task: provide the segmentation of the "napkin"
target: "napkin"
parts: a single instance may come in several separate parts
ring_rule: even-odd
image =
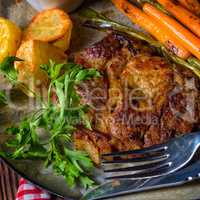
[[[16,200],[55,200],[55,198],[54,198],[44,190],[37,188],[37,187],[26,180],[22,178],[21,178],[19,182],[19,186],[18,191],[16,196]]]

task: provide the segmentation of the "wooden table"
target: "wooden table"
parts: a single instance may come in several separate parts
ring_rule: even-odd
[[[18,186],[18,182],[20,177],[2,160],[0,158],[0,200],[15,200],[16,195]],[[52,197],[52,200],[63,200],[61,199],[56,197]]]
[[[0,159],[0,200],[14,200],[17,191],[19,176],[11,169]]]

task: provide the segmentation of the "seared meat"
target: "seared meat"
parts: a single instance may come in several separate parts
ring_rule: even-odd
[[[87,67],[95,67],[100,70],[102,74],[102,78],[88,81],[81,86],[78,90],[84,102],[91,106],[90,113],[93,124],[93,139],[85,130],[79,130],[75,135],[75,144],[78,149],[86,149],[94,161],[98,164],[100,160],[99,155],[106,152],[128,150],[141,148],[164,142],[177,135],[191,132],[200,128],[200,85],[199,80],[191,71],[179,66],[174,67],[162,58],[157,55],[151,48],[138,42],[117,34],[111,34],[93,46],[82,51],[75,56],[75,61]],[[88,88],[84,91],[82,88]],[[98,141],[94,138],[98,138]]]
[[[120,151],[134,149],[139,149],[143,146],[142,145],[141,141],[133,138],[128,138],[123,141],[120,140],[114,137],[111,137],[102,133],[95,131],[93,131],[80,127],[79,128],[74,134],[74,139],[73,137],[75,148],[79,150],[86,151],[91,158],[94,162],[95,164],[99,165],[100,163],[100,155],[103,154],[111,153],[111,152],[116,150]]]
[[[125,68],[122,74],[122,78],[123,84],[127,84],[127,86],[132,92],[134,88],[137,91],[132,94],[134,100],[138,95],[137,94],[139,91],[140,96],[143,97],[143,101],[139,100],[141,101],[137,102],[141,104],[140,106],[139,104],[139,109],[143,109],[142,106],[146,107],[146,105],[142,105],[143,102],[143,104],[151,103],[153,105],[149,105],[149,109],[152,109],[159,110],[163,103],[169,91],[172,87],[173,75],[173,69],[169,67],[169,66],[162,58],[158,57],[152,57],[141,55],[137,56],[137,57],[130,59]],[[147,100],[151,102],[146,102]]]
[[[91,131],[80,127],[74,135],[74,142],[75,146],[77,149],[86,151],[95,163],[98,164],[100,163],[100,154],[107,153],[111,153],[112,149],[111,148],[111,144],[109,141],[110,139],[102,134],[97,132]]]
[[[129,39],[124,36],[117,34],[110,34],[101,41],[88,48],[87,48],[81,52],[77,53],[75,57],[75,62],[76,62],[85,66],[86,67],[92,67],[96,68],[101,71],[103,71],[106,69],[108,61],[113,58],[118,56],[118,61],[121,62],[121,60],[128,60],[129,56],[136,55],[140,52],[141,53],[145,54],[150,55],[150,49],[144,46],[141,46],[141,42],[139,41],[134,41]]]
[[[92,109],[97,111],[101,110],[105,110],[105,106],[108,98],[107,89],[108,91],[108,82],[106,78],[102,77],[94,79],[91,79],[86,81],[82,84],[77,87],[77,91],[80,96],[82,97],[81,100],[83,104],[89,104]]]

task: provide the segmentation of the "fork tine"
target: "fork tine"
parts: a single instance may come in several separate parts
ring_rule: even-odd
[[[158,153],[162,151],[166,151],[168,147],[166,144],[162,144],[160,145],[155,145],[151,147],[146,148],[137,150],[125,151],[121,152],[117,152],[106,154],[104,154],[103,153],[102,158],[111,157],[127,156],[128,155],[138,155],[147,154],[154,153]]]
[[[120,169],[116,170],[109,170],[105,171],[105,179],[125,179],[130,178],[132,179],[145,178],[157,176],[159,176],[169,171],[167,169],[171,166],[171,162],[164,162],[164,163],[154,166],[149,167],[144,169],[142,169],[139,167],[134,167],[127,168],[123,170]]]
[[[102,164],[101,164],[104,170],[110,170],[119,168],[121,169],[129,167],[143,166],[151,164],[159,164],[160,162],[165,160],[169,158],[169,154],[164,154],[166,155],[161,155],[153,157],[147,157],[137,158],[125,159],[121,159],[110,161],[103,161]]]

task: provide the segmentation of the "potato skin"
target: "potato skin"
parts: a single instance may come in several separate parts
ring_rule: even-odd
[[[38,14],[34,17],[29,25],[24,32],[23,39],[23,40],[27,40],[31,39],[36,40],[47,42],[52,42],[61,39],[65,36],[69,29],[70,29],[71,32],[71,27],[72,23],[70,17],[63,11],[59,9],[55,8],[56,9],[51,9],[43,11]]]
[[[2,17],[0,17],[0,25],[1,29],[0,40],[0,50],[1,48],[0,55],[0,62],[2,62],[5,57],[10,56],[15,56],[17,50],[20,44],[21,40],[22,32],[19,27],[9,20]]]
[[[70,45],[70,43],[72,32],[73,24],[71,24],[73,23],[69,24],[68,29],[64,36],[64,37],[61,38],[53,42],[53,45],[63,50],[64,51],[68,50]]]
[[[44,87],[43,91],[45,91],[48,85],[48,77],[46,73],[42,70],[40,69],[40,65],[43,64],[47,64],[51,58],[54,62],[62,63],[67,62],[67,55],[60,49],[48,43],[34,40],[28,40],[23,42],[17,52],[16,56],[22,59],[24,61],[16,62],[15,63],[15,67],[18,71],[19,73],[18,80],[23,83],[29,86],[32,91],[37,93],[41,93],[41,91]],[[25,93],[31,96],[31,94],[25,91]]]

